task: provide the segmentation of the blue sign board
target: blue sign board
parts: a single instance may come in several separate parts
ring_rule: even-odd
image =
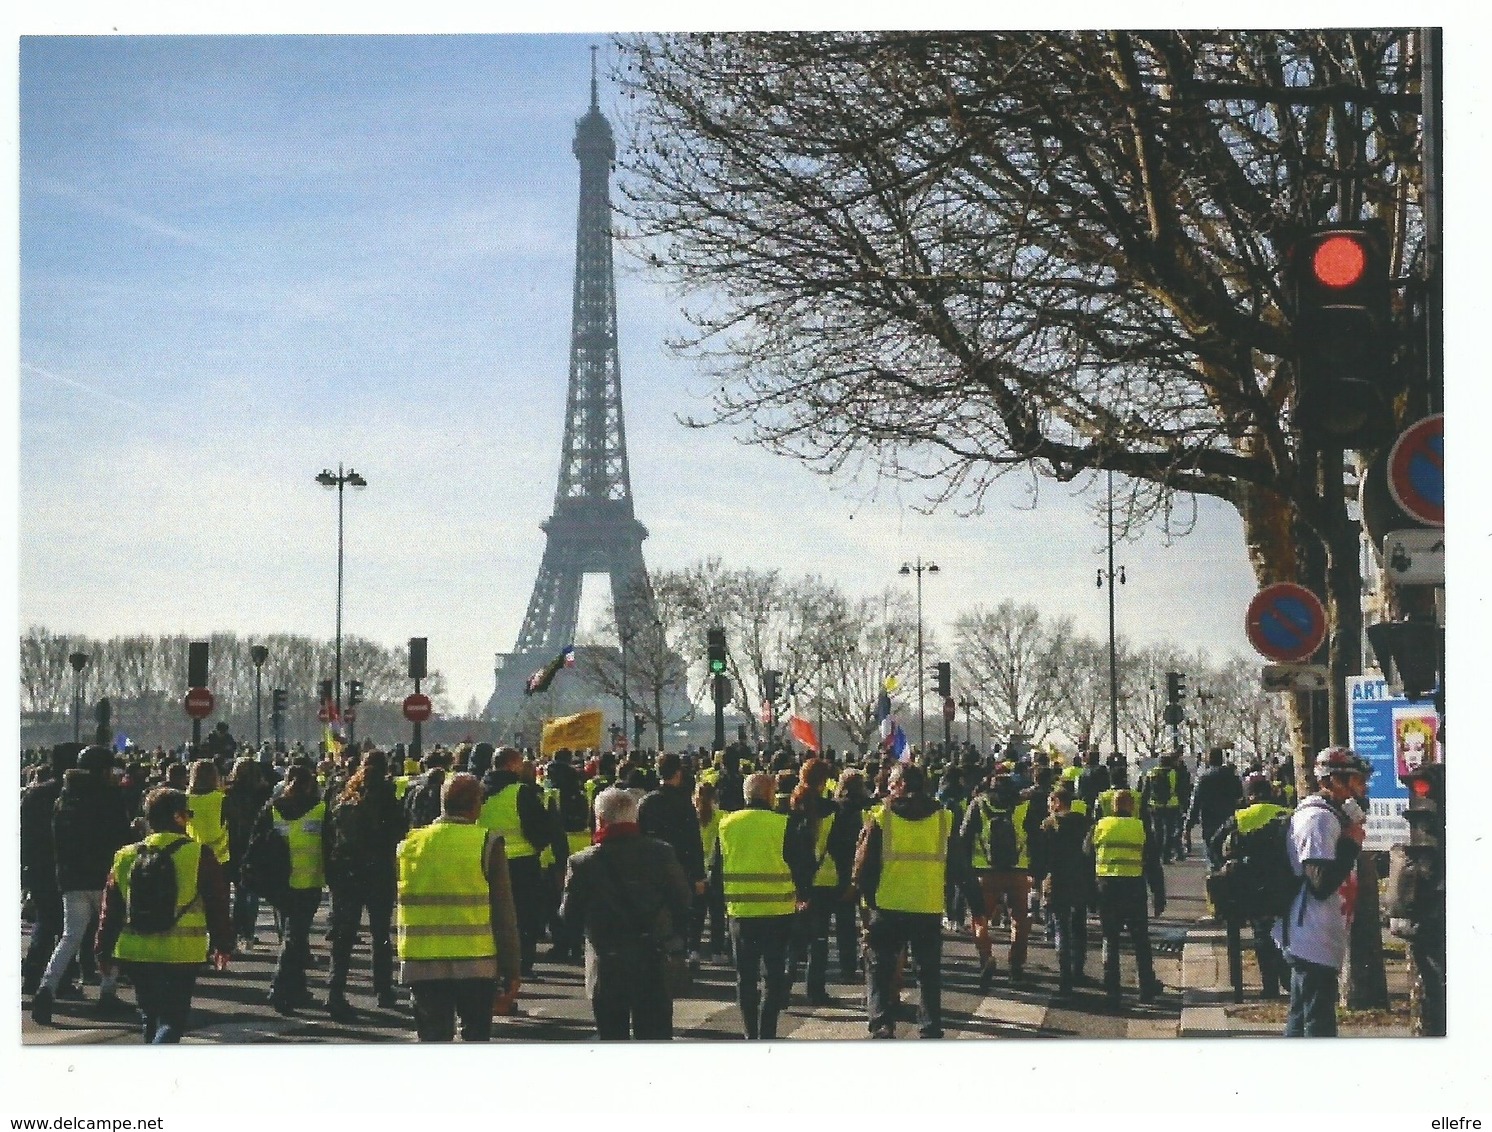
[[[1442,761],[1438,740],[1438,717],[1430,701],[1414,702],[1390,694],[1382,676],[1369,675],[1348,678],[1350,748],[1371,763],[1374,771],[1369,784],[1369,821],[1365,849],[1383,850],[1408,840],[1408,824],[1402,816],[1408,801],[1408,791],[1399,778],[1399,771],[1418,761]]]

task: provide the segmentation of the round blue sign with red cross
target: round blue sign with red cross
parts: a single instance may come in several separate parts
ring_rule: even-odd
[[[1395,501],[1413,520],[1437,527],[1444,526],[1444,441],[1443,414],[1435,414],[1413,424],[1400,435],[1390,451],[1387,474],[1390,490]]]
[[[1269,660],[1279,663],[1294,663],[1308,660],[1320,647],[1325,638],[1327,625],[1325,609],[1315,593],[1293,583],[1277,583],[1261,590],[1250,602],[1246,616],[1246,633],[1255,650]]]

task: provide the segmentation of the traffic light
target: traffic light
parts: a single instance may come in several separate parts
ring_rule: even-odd
[[[188,687],[193,688],[206,687],[208,683],[209,649],[209,642],[189,642],[188,649]]]
[[[1393,421],[1389,408],[1393,344],[1390,320],[1390,281],[1386,234],[1381,224],[1325,226],[1298,241],[1292,249],[1290,271],[1294,303],[1293,322],[1297,366],[1296,421],[1303,430],[1353,447],[1384,438]]]
[[[764,674],[764,698],[769,703],[774,703],[778,700],[780,693],[780,681],[782,674],[779,670],[766,670]]]
[[[425,678],[427,674],[427,652],[428,638],[415,637],[408,640],[409,656],[408,675],[410,679],[418,681]]]
[[[278,716],[282,717],[286,714],[287,706],[287,692],[283,689],[272,689],[272,716]]]
[[[1185,674],[1173,671],[1167,673],[1167,704],[1163,717],[1166,724],[1173,727],[1179,726],[1183,718],[1182,702],[1186,696]]]
[[[714,675],[719,675],[724,673],[726,669],[726,650],[725,631],[720,628],[712,628],[707,630],[707,648],[709,671]]]
[[[319,689],[319,701],[323,708],[330,707],[333,703],[335,698],[333,688],[333,681],[329,679],[320,680]]]
[[[1367,627],[1367,635],[1382,672],[1389,682],[1401,686],[1406,700],[1421,701],[1430,698],[1440,683],[1439,676],[1444,648],[1444,630],[1432,621],[1400,621],[1396,622],[1380,622]]]
[[[363,685],[361,681],[356,679],[351,679],[348,685],[348,707],[354,709],[364,700]]]
[[[951,696],[951,664],[947,662],[938,662],[935,667],[935,688],[936,694],[946,699]]]

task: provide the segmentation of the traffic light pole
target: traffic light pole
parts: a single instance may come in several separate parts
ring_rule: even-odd
[[[713,751],[723,751],[726,747],[724,714],[725,698],[723,682],[727,679],[724,675],[718,674],[713,677],[713,685],[712,689],[714,704],[714,732]]]
[[[418,763],[422,758],[422,723],[416,719],[412,724],[412,735],[411,746],[412,756]],[[414,690],[415,694],[420,694],[420,678],[416,677],[414,681]]]

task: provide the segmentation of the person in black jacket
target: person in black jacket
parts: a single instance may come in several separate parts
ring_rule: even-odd
[[[57,887],[63,896],[64,920],[62,936],[50,958],[31,1004],[32,1019],[40,1024],[50,1024],[53,999],[67,969],[84,944],[88,929],[100,916],[103,892],[117,850],[132,841],[131,819],[124,799],[111,779],[113,753],[103,745],[89,746],[78,756],[79,768],[64,771],[63,785],[54,808],[52,822]],[[99,1003],[101,1008],[117,1005],[113,974],[103,975]]]
[[[232,916],[236,942],[247,948],[257,946],[256,926],[259,912],[260,898],[243,881],[242,862],[247,853],[255,822],[271,796],[271,787],[264,781],[262,764],[252,757],[241,757],[236,760],[224,790],[222,818],[229,834],[229,860],[224,871],[233,888]]]
[[[1212,748],[1206,756],[1207,768],[1199,775],[1193,788],[1183,830],[1189,839],[1192,829],[1200,822],[1204,845],[1208,846],[1208,856],[1213,870],[1221,867],[1222,859],[1215,855],[1212,846],[1216,833],[1232,816],[1243,800],[1242,784],[1234,767],[1225,762],[1225,751],[1220,748]]]
[[[57,885],[52,816],[67,771],[74,768],[82,743],[65,743],[54,746],[50,753],[50,776],[23,790],[20,806],[20,861],[22,886],[30,896],[36,917],[32,935],[23,963],[23,994],[32,995],[37,990],[49,958],[63,933],[64,919],[62,894]],[[66,993],[75,993],[76,970],[70,969],[62,990]]]
[[[667,1040],[672,1038],[672,1001],[665,978],[665,949],[681,949],[690,909],[690,885],[670,845],[640,833],[637,803],[628,790],[608,788],[596,797],[597,844],[570,856],[559,915],[572,930],[584,932],[586,985],[599,1040]]]
[[[379,1007],[393,1007],[397,1002],[393,985],[393,953],[390,936],[397,887],[396,850],[406,831],[404,813],[387,772],[387,755],[377,749],[364,754],[358,769],[343,787],[329,813],[330,834],[327,849],[327,878],[332,898],[332,942],[327,1009],[334,1018],[349,1017],[353,1012],[344,994],[354,943],[365,908],[371,934],[373,987]]]
[[[1049,796],[1049,815],[1043,822],[1033,843],[1033,873],[1037,880],[1043,907],[1054,921],[1059,971],[1058,996],[1068,996],[1075,985],[1088,982],[1084,972],[1087,936],[1086,930],[1087,910],[1093,898],[1093,864],[1083,849],[1090,826],[1089,816],[1070,810],[1075,794],[1071,782],[1058,783]]]
[[[702,899],[705,892],[706,870],[698,818],[693,802],[683,784],[684,774],[681,756],[667,751],[657,757],[657,775],[660,787],[646,795],[639,805],[638,821],[642,834],[664,841],[672,847],[689,883],[693,899]]]
[[[1096,811],[1097,797],[1112,786],[1111,770],[1099,762],[1099,752],[1096,745],[1086,750],[1083,756],[1084,766],[1077,780],[1076,795],[1084,804],[1091,820]]]

